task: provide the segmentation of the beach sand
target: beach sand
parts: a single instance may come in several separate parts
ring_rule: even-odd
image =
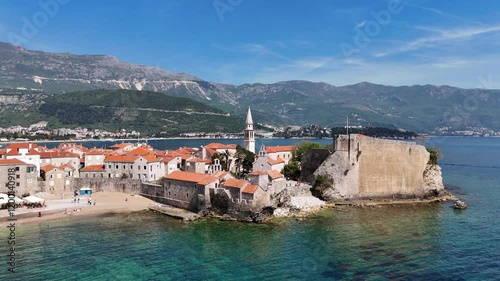
[[[96,201],[96,205],[87,205],[88,196],[80,196],[80,203],[71,203],[71,198],[66,199],[46,200],[47,207],[42,208],[28,209],[24,207],[15,210],[16,225],[32,223],[45,223],[62,219],[70,219],[85,216],[97,216],[105,214],[122,213],[128,213],[137,211],[146,210],[149,205],[155,204],[154,201],[138,195],[132,196],[128,194],[115,192],[100,192],[92,194],[91,198]],[[7,221],[8,215],[8,210],[0,210],[0,227],[6,227],[11,221]],[[38,212],[42,213],[42,217],[38,217]],[[73,211],[76,209],[81,209],[81,211]],[[67,213],[65,215],[65,209],[67,209]],[[126,197],[129,200],[125,201]]]

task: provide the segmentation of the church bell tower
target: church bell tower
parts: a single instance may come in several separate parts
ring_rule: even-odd
[[[252,152],[253,153],[255,153],[255,138],[253,126],[253,121],[251,112],[250,107],[248,109],[246,121],[246,127],[244,131],[245,140],[244,141],[244,148]]]

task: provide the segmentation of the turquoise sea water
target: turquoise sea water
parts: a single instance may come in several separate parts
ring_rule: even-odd
[[[8,274],[6,262],[0,263],[0,280],[500,280],[500,225],[499,221],[500,199],[500,138],[445,138],[432,140],[429,144],[439,146],[445,155],[441,162],[446,183],[454,186],[451,191],[467,201],[470,207],[464,211],[453,210],[451,203],[359,209],[349,208],[323,211],[316,216],[305,220],[287,219],[264,225],[227,222],[213,220],[185,223],[148,212],[55,222],[41,225],[25,225],[16,231],[18,265],[16,274]],[[7,233],[3,228],[0,232],[0,249],[7,254]]]

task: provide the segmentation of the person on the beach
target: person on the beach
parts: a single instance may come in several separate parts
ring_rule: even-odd
[[[80,198],[78,196],[77,202],[79,203],[80,202]]]
[[[93,204],[95,207],[96,203],[96,199],[94,199]]]
[[[125,199],[126,203],[128,201],[128,197],[126,197]]]

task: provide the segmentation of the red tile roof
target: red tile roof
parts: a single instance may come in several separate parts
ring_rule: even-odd
[[[48,164],[46,165],[42,167],[41,166],[41,170],[45,172],[46,173],[54,169],[59,169],[59,168],[51,164]]]
[[[59,169],[63,169],[67,168],[71,170],[76,170],[72,165],[66,164],[64,164],[60,166]]]
[[[80,155],[75,153],[65,151],[63,152],[41,152],[39,153],[42,159],[43,158],[60,158],[75,157],[80,158]]]
[[[177,161],[177,157],[163,157],[162,159],[161,157],[161,162],[166,163],[168,163],[172,161]]]
[[[198,183],[200,185],[207,185],[212,183],[218,181],[218,179],[212,176],[208,175],[207,176],[201,179]]]
[[[115,144],[109,147],[112,149],[121,149],[125,148],[130,145],[130,146],[133,144],[125,143],[121,143],[119,144]]]
[[[254,194],[259,188],[259,186],[258,185],[254,185],[250,184],[248,185],[244,188],[242,192],[245,193],[250,194]]]
[[[37,148],[38,146],[37,144],[31,143],[10,143],[6,148],[6,149],[10,149],[14,150],[22,149]],[[31,144],[31,148],[30,146]]]
[[[13,149],[6,153],[5,155],[13,156],[16,155],[21,155],[19,151],[19,148],[15,148],[17,149]],[[29,149],[29,151],[25,154],[28,155],[38,155],[39,153],[39,152],[32,148],[33,149]],[[23,149],[28,149],[26,148],[20,148]]]
[[[160,162],[160,159],[159,159],[154,156],[140,156],[144,159],[149,163],[152,162]]]
[[[139,156],[151,155],[155,154],[155,151],[146,149],[147,148],[141,147],[139,147],[125,153],[125,155],[141,155]]]
[[[191,148],[180,148],[174,151],[175,152],[181,155],[190,155],[197,151],[197,149]]]
[[[276,160],[269,157],[267,157],[267,162],[272,165],[276,165],[282,163],[284,163],[284,160],[282,158],[278,157],[277,158]]]
[[[113,152],[112,150],[108,150],[100,149],[93,148],[86,152],[85,155],[107,155],[112,153]]]
[[[219,171],[211,175],[219,179],[222,179],[228,175],[230,173],[223,171]]]
[[[100,172],[105,171],[104,166],[105,165],[89,165],[91,166],[87,166],[81,169],[80,171],[87,172]]]
[[[0,165],[30,165],[18,159],[14,158],[15,159],[0,159]]]
[[[217,181],[218,180],[214,177],[209,175],[198,173],[189,172],[181,171],[174,171],[165,177],[165,179],[172,180],[182,181],[196,183],[202,185],[206,185],[213,182]]]
[[[265,148],[267,153],[286,152],[292,152],[295,146],[269,146]]]
[[[174,157],[181,156],[181,154],[175,151],[167,151],[165,154],[165,156],[170,157]]]
[[[104,162],[125,162],[132,163],[136,161],[139,157],[140,156],[123,156],[115,155],[117,156],[112,155],[114,156],[107,156],[104,160]]]
[[[268,175],[273,179],[285,178],[284,177],[279,171],[274,170],[270,170],[269,172],[268,170]]]
[[[237,145],[235,144],[227,144],[215,143],[211,143],[205,146],[206,148],[215,149],[236,149]]]
[[[199,162],[203,162],[207,161],[199,158],[193,157],[188,159],[187,158],[186,162],[196,163]]]
[[[215,154],[216,153],[218,152],[214,149],[207,147],[205,147],[207,153],[211,156]]]
[[[224,187],[228,187],[237,188],[239,189],[244,188],[244,187],[250,183],[245,180],[235,179],[228,179],[223,183]]]

